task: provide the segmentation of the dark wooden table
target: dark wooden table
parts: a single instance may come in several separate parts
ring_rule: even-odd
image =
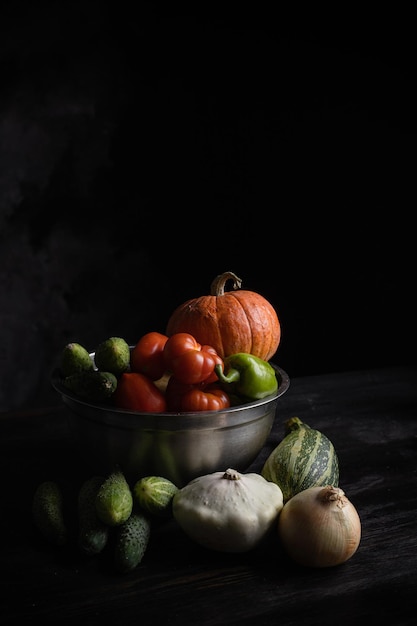
[[[109,555],[90,558],[82,556],[73,542],[62,550],[46,546],[31,525],[30,509],[33,490],[42,479],[58,480],[68,497],[75,497],[75,488],[85,476],[70,442],[64,413],[60,406],[24,413],[0,415],[2,570],[0,625],[21,624],[37,619],[40,624],[148,624],[156,622],[173,625],[196,624],[209,625],[232,624],[280,625],[299,624],[354,624],[366,618],[394,625],[415,624],[417,604],[417,369],[396,368],[299,378],[292,379],[289,391],[280,399],[274,426],[266,446],[248,471],[259,471],[268,454],[282,440],[284,420],[295,415],[311,426],[324,432],[334,443],[340,462],[340,485],[359,512],[362,523],[362,538],[358,551],[348,562],[335,568],[310,570],[297,566],[286,558],[275,539],[249,553],[232,555],[211,552],[192,543],[171,520],[154,526],[147,552],[137,569],[127,575],[115,574]]]

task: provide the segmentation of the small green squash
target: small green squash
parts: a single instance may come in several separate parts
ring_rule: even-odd
[[[262,476],[267,480],[276,483],[282,490],[284,503],[299,492],[311,487],[330,485],[338,488],[339,478],[339,464],[337,455],[333,444],[324,434],[302,422],[298,417],[293,417],[285,422],[285,437],[272,452],[267,459],[261,471]]]
[[[133,486],[133,495],[134,501],[140,508],[144,512],[159,517],[172,517],[172,498],[179,489],[174,483],[164,477],[151,475],[140,478]]]

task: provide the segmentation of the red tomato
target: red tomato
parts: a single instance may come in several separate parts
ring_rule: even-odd
[[[216,365],[224,363],[212,346],[202,346],[197,342],[193,336],[188,333],[176,333],[169,338],[164,347],[164,356],[167,369],[181,382],[187,384],[198,384],[204,382],[212,382],[218,378],[214,371]]]
[[[230,406],[230,401],[228,395],[220,388],[213,386],[202,388],[194,388],[184,393],[180,399],[180,403],[181,411],[190,412],[221,410]]]
[[[144,374],[153,380],[157,380],[161,378],[166,370],[164,356],[164,347],[169,337],[158,332],[152,331],[142,336],[132,350],[130,358],[130,366],[132,371]]]
[[[116,406],[124,409],[142,412],[151,412],[158,413],[167,411],[167,407],[165,395],[159,390],[151,379],[138,372],[125,372],[119,377],[117,386],[113,396],[113,400]]]
[[[164,356],[166,365],[169,369],[173,360],[184,353],[190,350],[201,351],[201,346],[190,333],[176,333],[170,336],[165,345],[164,350]]]

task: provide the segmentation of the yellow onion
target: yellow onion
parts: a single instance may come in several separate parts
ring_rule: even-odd
[[[324,487],[312,487],[300,492],[287,501],[281,511],[278,521],[278,533],[282,544],[285,550],[292,559],[303,566],[314,567],[330,567],[343,563],[353,556],[359,546],[361,535],[361,522],[357,510],[347,497],[342,489],[329,485]]]

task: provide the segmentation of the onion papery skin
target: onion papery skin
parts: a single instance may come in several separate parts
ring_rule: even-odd
[[[298,493],[285,503],[278,519],[278,534],[285,551],[296,562],[302,566],[320,568],[337,566],[345,562],[353,556],[359,547],[361,536],[361,523],[359,515],[355,507],[345,495],[342,489],[328,485],[324,487],[312,487]]]

